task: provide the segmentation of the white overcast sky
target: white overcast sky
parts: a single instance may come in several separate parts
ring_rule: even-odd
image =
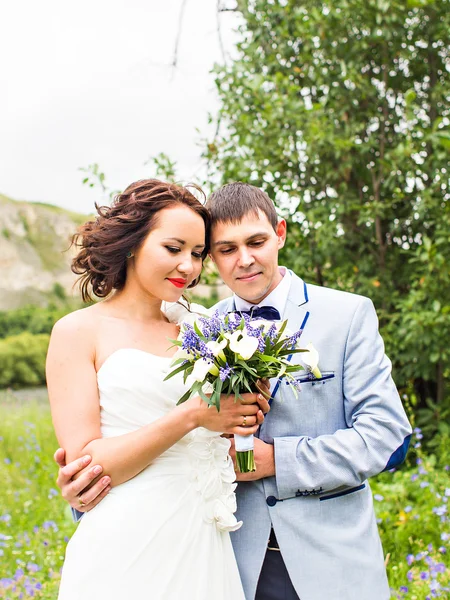
[[[153,173],[143,162],[162,151],[177,161],[179,176],[187,181],[198,171],[200,163],[199,135],[195,129],[207,133],[207,111],[214,112],[218,106],[211,69],[215,61],[222,61],[217,32],[216,0],[187,0],[178,51],[178,65],[175,71],[170,65],[173,59],[182,0],[79,0],[72,2],[57,0],[0,0],[0,192],[16,199],[49,202],[79,212],[92,212],[94,201],[101,199],[101,193],[82,185],[79,168],[97,162],[105,173],[110,188],[121,189],[133,181]],[[238,19],[237,13],[221,14],[221,27],[226,49],[232,51]]]

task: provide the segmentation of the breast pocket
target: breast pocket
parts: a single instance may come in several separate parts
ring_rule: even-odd
[[[323,371],[320,378],[316,378],[312,373],[307,373],[303,372],[297,376],[294,375],[295,382],[301,386],[304,385],[309,385],[313,386],[320,385],[324,385],[334,379],[335,375],[334,371]]]

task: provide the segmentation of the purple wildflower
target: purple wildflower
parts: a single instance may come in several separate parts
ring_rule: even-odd
[[[220,367],[219,372],[219,376],[221,380],[221,381],[225,381],[230,376],[233,371],[233,370],[227,363],[224,367]]]
[[[182,349],[191,352],[197,350],[200,342],[200,337],[198,336],[190,325],[185,324],[185,330],[182,337]]]

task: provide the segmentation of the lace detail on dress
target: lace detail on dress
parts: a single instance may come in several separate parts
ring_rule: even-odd
[[[209,523],[214,523],[219,531],[235,531],[241,527],[242,521],[238,522],[234,514],[236,510],[236,499],[234,491],[236,487],[234,467],[229,453],[230,443],[228,439],[220,437],[217,433],[209,431],[203,428],[199,428],[193,432],[194,436],[188,447],[192,470],[192,481],[195,488],[202,498],[204,505],[204,520]]]

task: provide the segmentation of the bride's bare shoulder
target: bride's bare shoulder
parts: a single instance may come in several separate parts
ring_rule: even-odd
[[[64,316],[54,324],[52,332],[52,337],[63,335],[70,336],[82,333],[88,333],[92,335],[96,328],[96,325],[101,317],[103,312],[102,307],[96,304],[74,311]]]

